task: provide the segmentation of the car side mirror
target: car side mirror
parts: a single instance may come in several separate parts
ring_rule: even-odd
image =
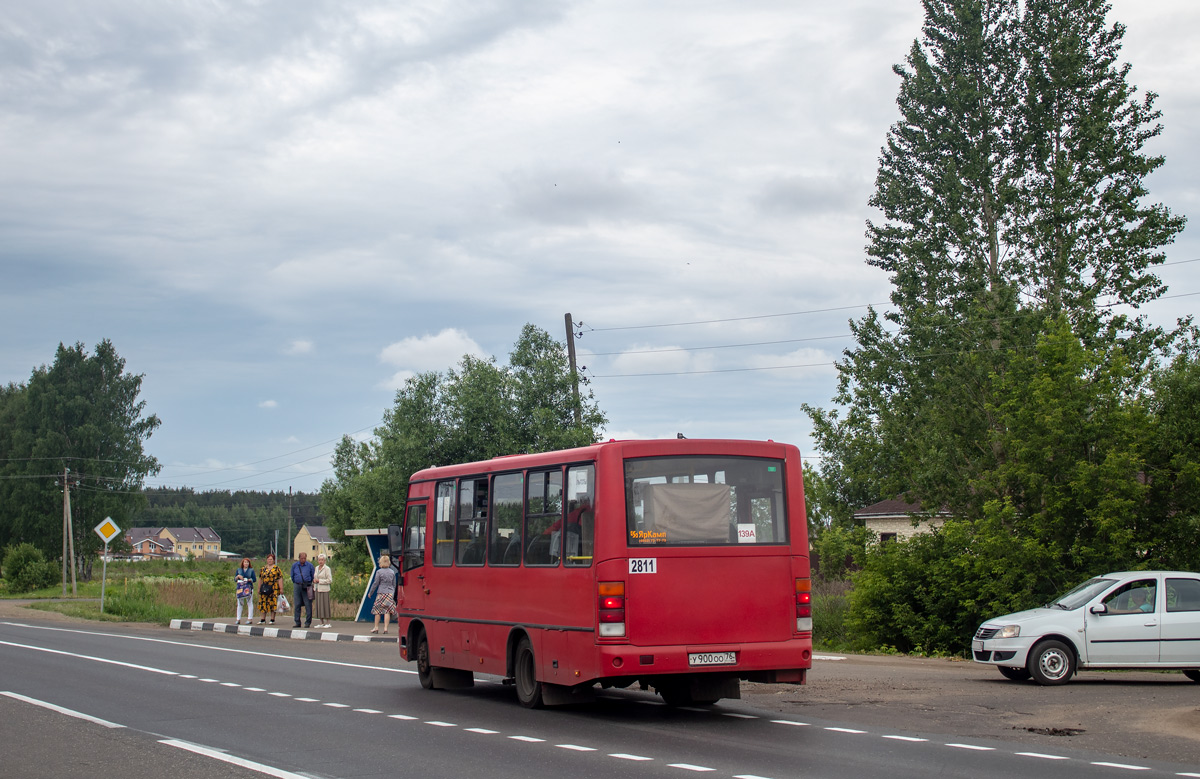
[[[1108,612],[1107,606],[1102,603],[1092,606],[1090,610],[1092,614],[1100,615],[1107,614]]]

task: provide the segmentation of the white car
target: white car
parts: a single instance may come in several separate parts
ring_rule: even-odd
[[[1182,670],[1191,681],[1200,682],[1200,573],[1166,571],[1135,571],[1112,573],[1090,579],[1046,606],[990,619],[980,626],[971,644],[975,662],[995,664],[1004,676],[1013,680],[1033,679],[1043,685],[1064,684],[1077,670],[1134,668]]]

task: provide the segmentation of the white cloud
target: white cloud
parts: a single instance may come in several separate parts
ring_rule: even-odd
[[[312,352],[314,347],[313,341],[308,340],[298,339],[291,342],[284,352],[289,355],[297,355],[308,354]]]
[[[268,399],[263,401],[258,404],[259,408],[269,409],[273,409],[278,407],[278,402],[272,399]]]
[[[386,364],[397,366],[416,371],[442,370],[457,364],[463,356],[486,357],[484,350],[464,331],[454,328],[449,328],[432,335],[408,337],[389,345],[382,350],[379,356],[380,361]]]

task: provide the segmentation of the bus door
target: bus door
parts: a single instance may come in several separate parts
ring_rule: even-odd
[[[423,611],[425,607],[425,598],[429,591],[425,578],[425,548],[427,505],[426,499],[408,504],[403,532],[403,550],[401,556],[401,584],[398,590],[398,609],[408,611]]]

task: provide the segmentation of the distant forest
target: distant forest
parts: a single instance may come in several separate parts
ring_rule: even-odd
[[[320,494],[297,492],[290,495],[283,491],[262,492],[252,491],[211,491],[197,492],[189,488],[148,488],[144,490],[149,505],[134,516],[133,527],[211,527],[221,538],[222,551],[258,558],[265,556],[275,542],[277,530],[279,555],[286,554],[288,547],[289,496],[292,518],[291,537],[304,525],[325,525],[324,517],[319,513]]]

